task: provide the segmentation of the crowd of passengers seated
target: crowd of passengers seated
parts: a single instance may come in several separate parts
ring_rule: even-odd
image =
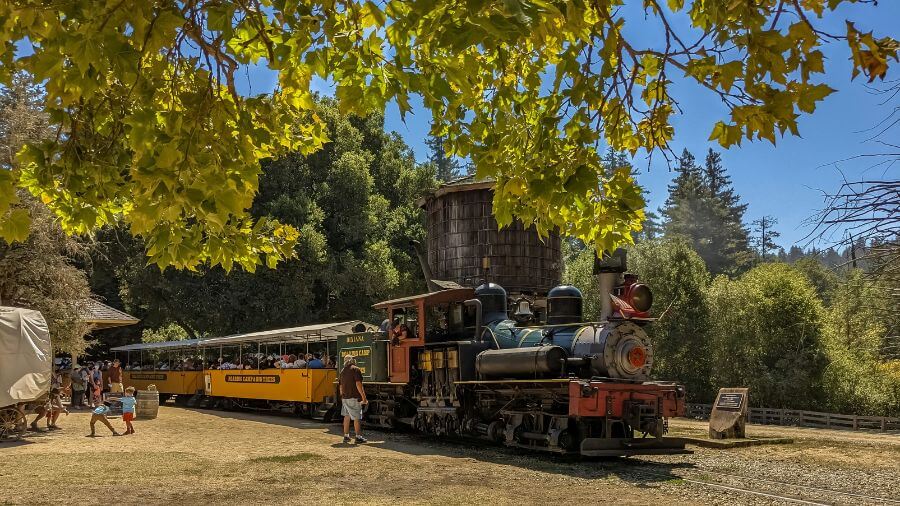
[[[194,361],[189,359],[182,362],[177,362],[171,367],[168,362],[162,361],[155,364],[146,364],[142,367],[139,361],[125,366],[123,370],[130,371],[171,371],[198,371],[202,369],[199,363],[195,365]]]
[[[307,353],[309,354],[297,356],[293,354],[280,356],[272,355],[264,356],[250,355],[250,359],[246,360],[242,363],[225,360],[218,364],[210,364],[209,369],[230,370],[269,369],[287,369],[310,368],[314,369],[335,368],[335,362],[333,357],[325,356],[324,360],[321,353]]]

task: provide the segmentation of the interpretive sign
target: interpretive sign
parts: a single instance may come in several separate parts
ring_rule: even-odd
[[[749,414],[749,388],[721,388],[713,405],[710,418],[709,433],[711,439],[740,438],[745,437],[747,419]]]

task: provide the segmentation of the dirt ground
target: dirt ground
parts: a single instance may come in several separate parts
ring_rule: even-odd
[[[525,504],[563,502],[613,502],[617,504],[778,503],[778,498],[732,490],[736,483],[720,481],[730,476],[750,476],[806,484],[808,494],[818,489],[861,491],[869,495],[900,498],[900,436],[751,426],[749,435],[796,437],[796,444],[724,450],[696,448],[693,455],[641,457],[584,461],[518,452],[514,450],[437,441],[411,434],[369,431],[370,444],[342,445],[339,426],[284,416],[195,410],[164,406],[156,420],[135,421],[136,435],[112,437],[105,427],[98,425],[99,438],[87,438],[89,414],[75,413],[61,419],[62,431],[30,435],[20,442],[0,442],[0,504],[14,504],[106,498],[124,504],[243,502],[264,503],[358,503]],[[681,434],[704,432],[704,423],[681,420],[672,422],[673,432]],[[861,497],[841,496],[828,503],[867,504]],[[772,485],[778,496],[801,493]],[[714,480],[729,486],[707,486],[703,482]]]

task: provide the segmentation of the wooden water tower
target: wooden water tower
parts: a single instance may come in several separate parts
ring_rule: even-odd
[[[527,293],[544,294],[551,288],[560,284],[562,264],[559,234],[554,231],[542,240],[533,226],[525,227],[518,219],[501,231],[492,213],[493,181],[477,180],[470,176],[443,184],[439,189],[418,203],[426,212],[427,256],[434,278],[456,282],[464,286],[475,286],[484,280],[500,284],[510,293]]]

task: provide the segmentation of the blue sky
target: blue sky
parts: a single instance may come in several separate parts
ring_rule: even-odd
[[[838,91],[821,103],[813,116],[803,116],[800,121],[800,137],[785,136],[774,146],[767,141],[748,143],[725,151],[707,140],[713,122],[726,118],[726,109],[707,91],[696,86],[678,86],[675,93],[685,113],[673,119],[676,133],[673,145],[677,153],[685,147],[701,159],[709,148],[718,149],[733,179],[735,189],[749,205],[746,217],[748,223],[764,215],[776,216],[781,237],[777,242],[786,248],[794,244],[806,245],[803,239],[810,230],[804,223],[823,205],[822,190],[835,190],[844,178],[853,179],[861,176],[900,177],[899,167],[871,169],[872,159],[839,161],[860,153],[878,152],[878,145],[863,142],[872,134],[866,131],[887,114],[882,98],[870,92],[862,75],[851,83],[849,53],[845,44],[838,42],[823,47],[828,74],[820,78]],[[883,0],[877,7],[866,5],[845,6],[820,23],[834,33],[845,33],[844,20],[850,18],[863,32],[874,29],[877,35],[897,35],[896,26],[900,19],[900,1]],[[386,112],[386,128],[398,132],[413,149],[418,160],[423,161],[429,156],[424,141],[429,129],[429,114],[418,105],[403,123],[395,106],[390,106]],[[640,154],[632,162],[643,171],[638,181],[650,192],[649,208],[655,210],[665,201],[668,184],[674,176],[661,156],[654,156],[650,162]],[[264,92],[272,89],[275,77],[264,70],[251,69],[243,83],[243,91]],[[642,33],[634,33],[637,38],[649,38],[654,31],[638,25]],[[897,79],[900,75],[900,65],[895,64],[887,78]],[[318,91],[331,95],[331,89],[323,83],[317,83]]]

